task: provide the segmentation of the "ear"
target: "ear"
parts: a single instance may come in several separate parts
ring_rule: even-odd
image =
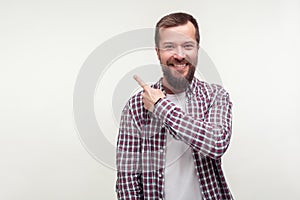
[[[160,55],[159,48],[157,47],[155,47],[156,53],[159,60],[160,60]]]

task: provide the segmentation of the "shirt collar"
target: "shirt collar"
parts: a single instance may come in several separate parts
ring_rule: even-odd
[[[192,81],[188,86],[185,91],[186,93],[186,97],[187,95],[188,99],[191,99],[194,95],[196,91],[195,92],[197,83],[197,78],[194,77]],[[166,92],[162,84],[162,78],[160,78],[160,80],[156,83],[153,85],[153,89],[154,88],[162,90],[162,91],[166,96]]]

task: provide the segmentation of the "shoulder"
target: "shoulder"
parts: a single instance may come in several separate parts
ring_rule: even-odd
[[[130,124],[134,124],[138,127],[140,127],[142,123],[143,116],[144,116],[146,112],[144,108],[143,109],[142,96],[142,91],[141,91],[136,94],[130,97],[123,109],[120,118],[121,116],[121,124],[126,124],[126,128],[128,126],[130,126]]]
[[[216,84],[214,83],[210,83],[200,80],[196,78],[194,78],[192,85],[193,89],[196,94],[196,95],[200,95],[210,99],[211,98],[213,98],[217,96],[229,96],[228,92],[226,91],[222,85]]]
[[[138,112],[139,113],[141,112],[143,107],[142,98],[142,92],[144,91],[139,91],[139,92],[132,96],[130,98],[127,103],[128,108],[134,113]]]
[[[141,90],[129,98],[123,110],[122,115],[123,115],[126,113],[132,115],[135,120],[138,121],[147,118],[149,113],[148,112],[143,106],[142,97],[143,90]],[[160,86],[159,87],[160,82],[157,82],[153,84],[150,86],[154,88],[159,88]]]

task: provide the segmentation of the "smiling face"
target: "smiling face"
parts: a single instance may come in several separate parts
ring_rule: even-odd
[[[156,47],[157,54],[161,64],[163,73],[163,85],[172,91],[172,93],[183,92],[192,80],[195,72],[195,68],[197,64],[198,52],[199,47],[195,37],[195,26],[190,22],[185,23],[187,24],[166,28],[159,28],[159,36],[160,40],[157,48]]]

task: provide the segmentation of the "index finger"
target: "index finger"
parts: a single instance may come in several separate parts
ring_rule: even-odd
[[[133,77],[142,88],[144,88],[148,85],[137,75],[134,75]]]

